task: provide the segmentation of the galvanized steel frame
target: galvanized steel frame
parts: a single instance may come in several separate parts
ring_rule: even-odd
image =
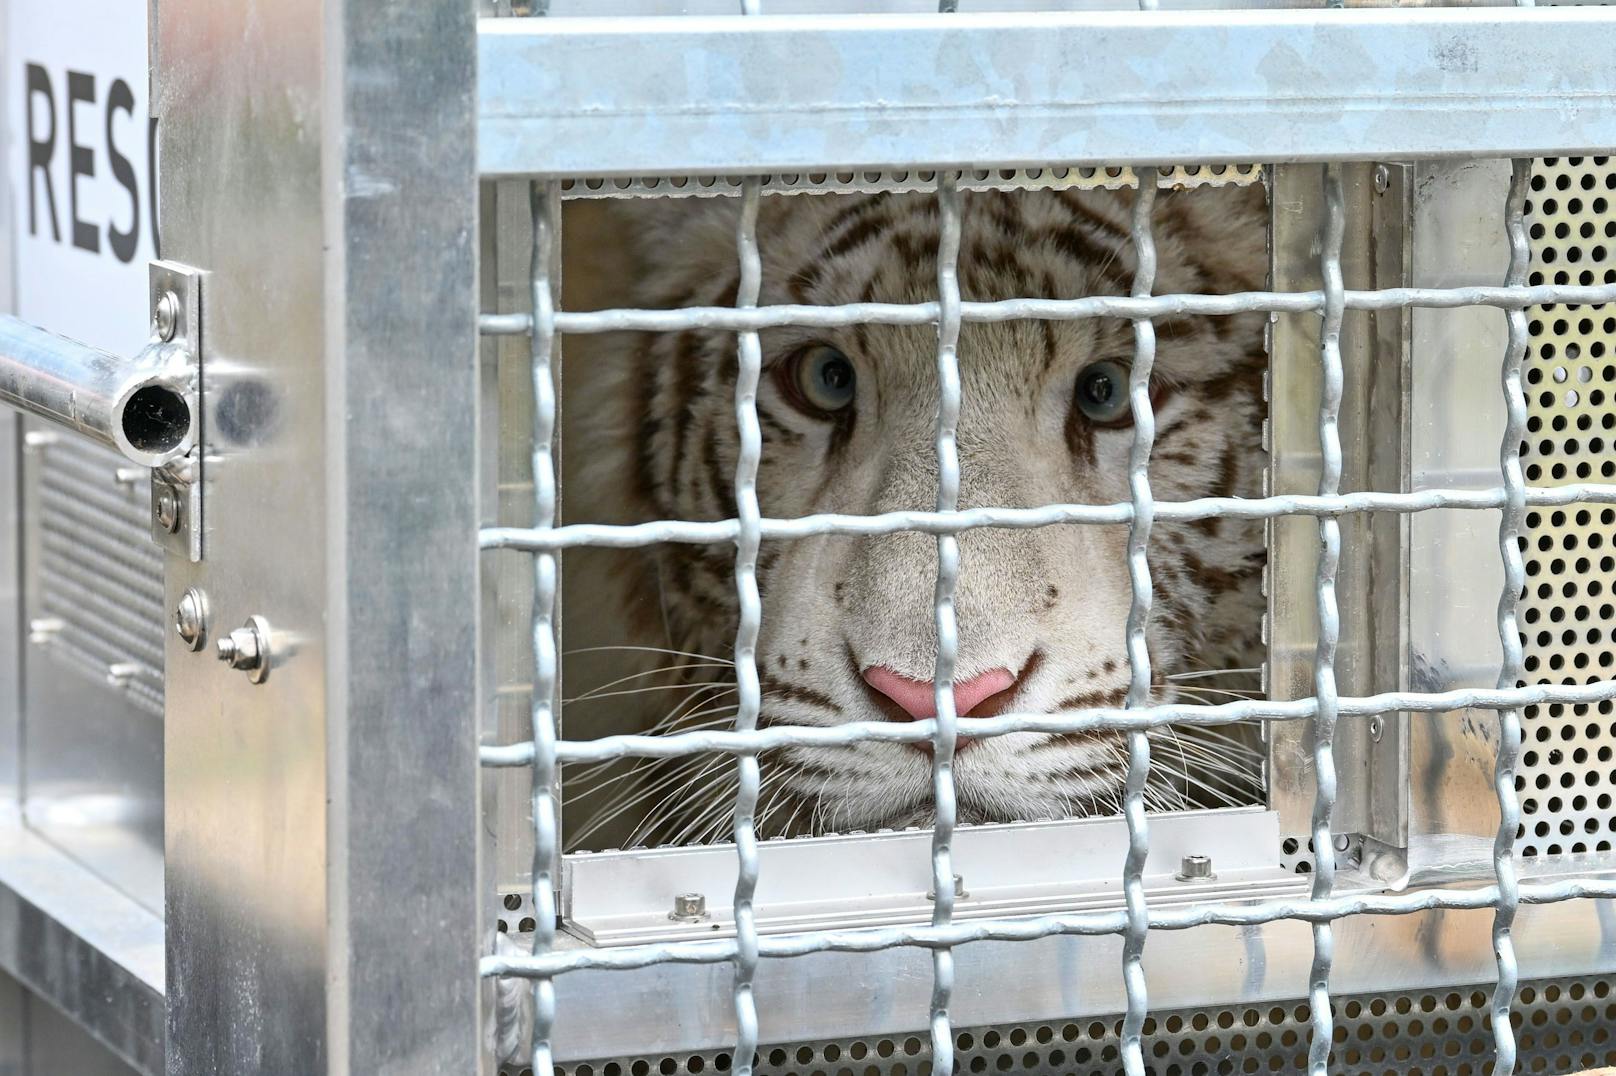
[[[609,176],[731,175],[963,163],[999,167],[1049,164],[1277,162],[1472,156],[1479,145],[1495,156],[1528,156],[1611,144],[1601,106],[1616,90],[1616,77],[1582,46],[1611,33],[1616,14],[1602,7],[1545,8],[1525,16],[1506,8],[973,14],[950,15],[623,19],[484,19],[479,30],[479,170],[486,175]]]
[[[1597,303],[1616,300],[1616,286],[1526,288],[1521,212],[1527,163],[1518,160],[1504,212],[1512,254],[1503,286],[1441,289],[1399,288],[1356,292],[1345,289],[1340,265],[1344,215],[1339,169],[1324,169],[1325,226],[1320,259],[1324,285],[1319,292],[1150,297],[1153,257],[1149,218],[1155,187],[1153,170],[1142,169],[1132,234],[1139,268],[1131,297],[961,303],[955,276],[958,256],[959,205],[955,175],[946,169],[937,174],[937,196],[941,222],[937,302],[896,306],[873,304],[827,308],[789,307],[757,308],[756,179],[744,182],[737,238],[743,283],[734,309],[618,310],[579,314],[555,311],[553,294],[534,292],[534,315],[484,315],[481,329],[490,335],[532,333],[536,339],[553,333],[695,329],[737,332],[740,357],[736,404],[742,442],[735,484],[739,518],[715,523],[664,521],[630,527],[554,526],[553,513],[544,512],[542,525],[531,529],[485,528],[483,548],[525,550],[548,562],[560,550],[575,545],[636,546],[668,541],[737,543],[736,578],[742,613],[736,648],[742,703],[735,730],[667,736],[612,736],[586,742],[556,741],[548,710],[554,686],[553,660],[543,664],[535,686],[535,734],[533,743],[483,748],[485,766],[535,765],[535,805],[548,796],[559,764],[628,756],[669,757],[711,751],[735,753],[742,778],[736,809],[736,848],[740,863],[735,894],[736,938],[666,944],[650,943],[611,949],[558,945],[551,917],[542,910],[555,907],[551,874],[556,837],[553,813],[538,814],[538,845],[551,852],[542,866],[536,856],[534,898],[541,924],[531,956],[496,955],[483,958],[484,975],[499,978],[523,977],[537,979],[540,1003],[533,1041],[534,1068],[549,1067],[554,1057],[555,977],[573,972],[728,962],[734,964],[735,1071],[749,1072],[758,1034],[753,985],[760,959],[818,953],[871,953],[912,946],[932,950],[931,1033],[934,1065],[946,1072],[952,1057],[953,947],[971,941],[1022,941],[1059,935],[1121,935],[1126,1012],[1122,1042],[1124,1066],[1131,1074],[1144,1072],[1138,1037],[1149,1004],[1141,959],[1149,929],[1186,929],[1210,924],[1259,925],[1294,919],[1312,924],[1314,959],[1309,981],[1313,1031],[1308,1068],[1322,1075],[1328,1063],[1331,1037],[1329,979],[1333,963],[1333,926],[1337,920],[1368,914],[1403,915],[1434,910],[1493,909],[1496,982],[1493,1023],[1501,1072],[1513,1068],[1514,1048],[1508,1011],[1518,974],[1510,929],[1518,905],[1549,904],[1581,897],[1616,897],[1616,879],[1570,877],[1520,885],[1513,862],[1513,839],[1518,816],[1513,780],[1519,745],[1519,708],[1545,698],[1609,699],[1616,696],[1616,685],[1596,684],[1583,687],[1522,687],[1513,607],[1523,578],[1517,543],[1526,505],[1551,497],[1556,503],[1616,501],[1616,487],[1597,485],[1551,491],[1526,489],[1520,473],[1519,442],[1525,419],[1519,368],[1525,345],[1523,308],[1541,302]],[[1012,715],[988,719],[962,719],[953,713],[951,694],[938,690],[936,718],[899,727],[875,722],[858,722],[833,728],[756,728],[757,702],[752,647],[756,640],[758,605],[752,565],[760,542],[827,533],[870,534],[912,529],[937,535],[940,569],[934,603],[938,644],[936,683],[950,683],[956,642],[952,610],[953,582],[959,571],[955,535],[970,527],[1041,526],[1056,523],[1128,523],[1132,603],[1127,630],[1132,684],[1125,707],[1059,715]],[[774,325],[841,325],[859,322],[937,324],[940,391],[937,430],[939,481],[937,510],[864,517],[826,516],[770,521],[757,516],[754,482],[759,447],[754,394],[757,376],[757,330]],[[758,868],[752,810],[755,806],[757,755],[764,749],[786,745],[841,744],[864,740],[932,742],[937,809],[932,860],[935,901],[931,926],[904,926],[759,937],[751,913]],[[1135,420],[1135,442],[1130,457],[1130,503],[1114,505],[1058,505],[1019,510],[980,509],[965,513],[956,512],[958,461],[953,449],[953,431],[961,404],[955,341],[962,321],[1107,316],[1129,317],[1135,324],[1135,359],[1130,380],[1130,401]],[[1129,765],[1124,814],[1131,837],[1123,871],[1126,907],[1118,911],[953,923],[951,842],[954,825],[951,749],[958,734],[991,735],[1023,730],[1071,732],[1100,728],[1129,734]],[[1318,311],[1324,318],[1318,354],[1323,372],[1318,428],[1323,467],[1317,495],[1157,503],[1151,496],[1146,472],[1154,427],[1147,384],[1154,342],[1150,319],[1169,313],[1222,314],[1249,311]],[[1246,702],[1216,706],[1148,706],[1149,660],[1142,631],[1149,613],[1151,587],[1145,554],[1151,524],[1155,518],[1190,519],[1216,516],[1252,518],[1316,516],[1320,540],[1315,599],[1319,628],[1312,697],[1286,703]],[[1216,725],[1255,718],[1312,721],[1316,786],[1312,824],[1317,866],[1309,899],[1216,904],[1152,911],[1145,903],[1140,873],[1149,844],[1142,792],[1150,770],[1147,730],[1169,723]],[[1498,306],[1508,313],[1511,337],[1500,374],[1510,413],[1500,457],[1504,484],[1497,489],[1340,494],[1341,446],[1337,421],[1342,395],[1341,322],[1347,309],[1394,309],[1416,307]],[[1369,511],[1410,513],[1441,507],[1502,508],[1499,547],[1505,566],[1505,587],[1499,603],[1498,625],[1505,656],[1495,691],[1396,692],[1356,698],[1339,696],[1335,680],[1335,654],[1339,629],[1334,582],[1340,547],[1339,517],[1349,513]],[[1499,712],[1500,746],[1497,758],[1496,791],[1501,818],[1492,861],[1493,884],[1470,888],[1441,888],[1394,894],[1358,891],[1337,894],[1332,819],[1337,789],[1332,743],[1336,720],[1344,714],[1431,713],[1460,707],[1489,708]],[[1116,140],[1095,158],[1077,152],[1073,160],[1131,160],[1330,159],[1392,155],[1508,155],[1524,152],[1518,136],[1492,128],[1479,135],[1456,122],[1458,110],[1450,100],[1432,112],[1453,124],[1451,143],[1418,145],[1402,133],[1345,141],[1327,149],[1310,144],[1304,129],[1264,130],[1261,145],[1222,143],[1174,154],[1183,139],[1154,142],[1148,151]],[[700,171],[705,165],[732,173],[827,164],[820,158],[791,158],[790,139],[760,139],[741,121],[753,153],[723,145],[721,161],[663,160],[656,135],[625,150],[627,139],[591,139],[583,152],[594,157],[556,165],[553,155],[515,170],[549,174],[641,174]],[[1508,25],[1516,35],[1552,34],[1575,20],[1534,23],[1509,14],[1441,12],[1426,20],[1409,20],[1409,11],[1352,25],[1346,19],[1366,19],[1369,13],[1306,12],[1295,26],[1273,16],[1231,19],[1234,37],[1283,24],[1294,33],[1299,25],[1314,33],[1360,35],[1356,42],[1379,41],[1402,25],[1431,56],[1438,43],[1462,48],[1466,33],[1494,33]],[[685,43],[734,60],[740,69],[767,52],[771,31],[798,49],[813,29],[852,38],[893,28],[797,24],[783,19],[768,31],[727,20],[711,27],[675,20],[666,32],[695,35]],[[484,24],[484,65],[493,57],[507,66],[494,67],[493,86],[521,66],[510,58],[516,39],[528,48],[543,40],[555,69],[565,70],[573,55],[568,49],[595,33],[610,36],[615,27],[562,20],[552,24],[516,23]],[[490,73],[485,65],[483,165],[514,142],[509,131],[490,121]],[[899,161],[949,159],[960,141],[928,157],[924,130],[906,143]],[[1575,123],[1532,135],[1560,147],[1576,144],[1583,130]],[[1012,136],[990,149],[994,163],[1023,163],[1034,158],[1017,154]],[[945,22],[903,27],[915,40],[929,33],[945,39],[956,29]],[[870,164],[893,160],[893,155],[859,158],[868,142],[855,141],[839,163]],[[596,97],[587,120],[608,129],[619,118]],[[589,92],[610,93],[623,86],[594,72]],[[1196,35],[1192,19],[1174,28],[1206,50],[1207,34]],[[554,434],[553,413],[537,417],[534,431],[548,439]],[[747,113],[738,102],[723,102],[721,86],[714,114]],[[1399,84],[1386,98],[1389,107],[1408,108]],[[1119,24],[1142,34],[1161,27],[1130,24],[1128,16],[1114,16]],[[558,126],[549,135],[566,147],[580,144]],[[528,93],[525,100],[555,104],[555,95]],[[1536,101],[1541,81],[1515,98]],[[573,116],[590,110],[562,104],[554,108]],[[1255,54],[1257,36],[1248,36],[1239,48]],[[545,129],[529,115],[525,134]],[[1521,71],[1518,47],[1507,66]],[[755,152],[782,154],[762,163]],[[813,111],[835,114],[820,100]],[[553,641],[534,639],[537,646],[553,649]],[[677,90],[659,102],[681,101]],[[1431,101],[1414,100],[1413,114]],[[982,47],[989,50],[1004,43],[995,39]],[[1591,21],[1603,24],[1609,17],[1599,13]],[[1096,28],[1087,15],[1077,20]]]

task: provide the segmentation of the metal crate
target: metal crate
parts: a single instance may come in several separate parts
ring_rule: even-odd
[[[145,1071],[818,1072],[1562,1071],[1608,1062],[1612,808],[1609,553],[1616,459],[1609,437],[1616,167],[1591,153],[1616,143],[1616,75],[1586,47],[1616,25],[1601,7],[1109,10],[1078,3],[750,16],[626,0],[594,18],[573,4],[297,0],[275,7],[162,0],[152,8],[153,107],[163,163],[163,240],[199,409],[190,470],[162,461],[151,505],[118,516],[122,538],[62,525],[118,504],[117,466],[71,445],[9,471],[48,501],[26,525],[17,618],[35,619],[35,643],[0,638],[37,690],[41,669],[114,674],[131,722],[99,700],[89,716],[149,763],[161,735],[163,885],[78,849],[74,885],[49,872],[61,847],[21,810],[0,835],[4,936],[0,968],[48,996]],[[951,682],[958,538],[966,529],[1113,527],[1129,532],[1128,703],[1065,713],[958,718],[944,689],[932,720],[759,726],[756,556],[806,533],[920,531],[937,541],[937,682]],[[933,510],[878,516],[769,519],[757,502],[759,331],[814,321],[938,325],[938,496]],[[733,518],[590,526],[556,515],[570,394],[561,361],[577,336],[695,326],[735,335],[739,442]],[[724,731],[582,737],[561,722],[559,591],[575,548],[698,542],[735,561],[740,714]],[[1124,318],[1133,337],[1135,449],[1116,503],[958,509],[961,325],[1000,318]],[[1269,194],[1270,285],[1242,295],[1160,294],[1143,268],[1126,296],[964,302],[955,277],[961,191],[1095,186],[1134,194],[1130,248],[1150,264],[1158,189],[1263,182]],[[1174,502],[1149,489],[1153,318],[1243,311],[1269,315],[1268,484],[1261,496]],[[1151,529],[1176,521],[1234,517],[1267,521],[1266,698],[1151,706]],[[936,298],[867,308],[758,306],[758,206],[833,190],[936,198],[942,233]],[[600,200],[647,197],[723,199],[737,207],[735,304],[698,310],[573,309],[565,300],[568,243],[587,245]],[[905,832],[756,840],[757,751],[873,740],[930,742],[938,823]],[[730,844],[561,855],[558,779],[589,762],[702,752],[735,769],[740,790]],[[957,737],[1019,730],[1124,732],[1130,781],[1120,817],[956,826],[950,761]],[[1153,727],[1267,722],[1264,802],[1211,813],[1145,810]],[[1199,891],[1174,881],[1181,857],[1211,846],[1228,876]],[[160,600],[140,541],[171,508]],[[670,896],[705,894],[705,918],[668,919]],[[27,769],[0,761],[0,785],[21,804]],[[158,901],[165,969],[153,968]]]

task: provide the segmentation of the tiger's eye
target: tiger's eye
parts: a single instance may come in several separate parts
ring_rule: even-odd
[[[1100,426],[1120,426],[1132,421],[1129,399],[1129,370],[1119,362],[1101,361],[1090,365],[1079,373],[1074,392],[1076,407],[1093,423]]]
[[[842,352],[828,345],[815,345],[802,352],[794,361],[794,382],[797,393],[810,410],[828,414],[843,410],[854,401],[856,389],[856,371],[852,363]]]

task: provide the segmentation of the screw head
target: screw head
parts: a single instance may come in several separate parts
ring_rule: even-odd
[[[1384,193],[1389,189],[1390,183],[1390,178],[1389,169],[1384,165],[1377,165],[1374,171],[1373,178],[1374,186],[1377,193]]]
[[[192,651],[200,651],[206,642],[207,602],[204,593],[192,586],[185,592],[175,610],[175,628],[178,635]]]
[[[1192,854],[1183,856],[1181,860],[1181,868],[1176,877],[1180,882],[1208,882],[1216,880],[1216,876],[1212,869],[1212,861],[1209,856]]]
[[[179,316],[179,299],[173,291],[166,291],[159,299],[155,307],[153,319],[155,333],[162,342],[171,341],[176,334]]]
[[[180,527],[181,511],[178,495],[174,489],[165,483],[159,483],[155,493],[155,518],[158,525],[168,533],[177,533]]]
[[[1380,742],[1384,729],[1384,722],[1382,716],[1378,714],[1371,716],[1368,725],[1368,731],[1373,742]]]
[[[669,914],[669,918],[676,921],[692,922],[704,920],[707,916],[705,896],[700,893],[685,893],[674,896],[673,909]]]

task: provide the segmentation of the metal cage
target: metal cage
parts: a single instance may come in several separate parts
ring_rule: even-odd
[[[150,508],[85,486],[112,463],[33,427],[19,500],[30,704],[16,707],[19,739],[63,693],[44,673],[88,668],[162,722],[162,923],[130,874],[19,810],[0,869],[0,920],[19,924],[0,962],[147,1071],[882,1072],[1568,1071],[1609,1061],[1615,686],[1607,679],[1616,451],[1610,448],[1616,174],[1610,66],[1589,46],[1616,23],[1602,7],[1175,10],[975,10],[680,12],[650,2],[587,18],[571,5],[294,1],[271,10],[163,0],[152,11],[153,110],[161,139],[164,258],[153,270],[154,343],[133,365],[6,323],[0,396],[153,467]],[[760,330],[872,323],[936,327],[938,493],[931,511],[770,518],[758,507]],[[569,336],[697,328],[735,336],[735,517],[614,526],[558,517],[562,351]],[[760,728],[758,552],[811,535],[915,532],[936,538],[935,718]],[[738,716],[727,731],[571,736],[561,721],[558,594],[568,550],[669,542],[734,547]],[[1132,325],[1130,496],[1123,502],[959,509],[960,326],[975,321],[1106,318]],[[1127,703],[1056,714],[956,715],[953,694],[960,533],[1049,526],[1125,528],[1130,592]],[[1152,705],[1150,532],[1157,521],[1260,519],[1268,526],[1266,699]],[[1268,315],[1268,488],[1257,498],[1158,499],[1150,489],[1156,320],[1257,312]],[[760,307],[759,203],[827,191],[932,192],[941,224],[935,300],[904,304]],[[1088,185],[1133,191],[1131,295],[967,302],[959,294],[960,191]],[[593,198],[733,198],[739,290],[733,307],[566,309],[560,293],[571,208]],[[871,741],[930,743],[936,824],[918,831],[758,841],[759,753]],[[558,790],[567,766],[703,753],[736,768],[732,843],[562,856]],[[1129,778],[1121,817],[959,827],[951,763],[957,740],[1027,731],[1125,733]],[[1266,184],[1271,278],[1262,292],[1157,294],[1153,208],[1160,186]],[[1252,722],[1268,727],[1266,803],[1222,812],[1147,812],[1153,729]],[[142,376],[187,423],[133,442],[107,371]],[[40,346],[99,395],[42,397]],[[1175,880],[1182,856],[1211,852],[1224,877],[1202,889]],[[166,552],[157,603],[146,531]],[[687,891],[707,901],[670,920],[668,900]],[[25,756],[3,786],[29,784]]]

